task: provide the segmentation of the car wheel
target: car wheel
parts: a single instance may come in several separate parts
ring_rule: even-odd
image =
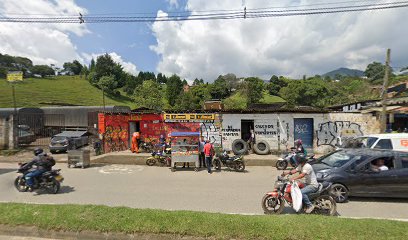
[[[347,188],[344,185],[340,184],[333,184],[330,190],[330,195],[334,198],[337,203],[343,203],[347,201],[348,199],[349,192]]]

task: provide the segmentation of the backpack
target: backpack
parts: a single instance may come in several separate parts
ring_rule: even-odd
[[[50,168],[56,164],[56,163],[55,159],[51,156],[46,156],[47,164]]]

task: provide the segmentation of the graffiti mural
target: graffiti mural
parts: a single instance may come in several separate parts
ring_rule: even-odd
[[[104,148],[105,153],[108,152],[123,151],[128,149],[128,140],[129,136],[128,129],[128,122],[129,116],[127,115],[116,116],[106,115],[105,118],[105,132],[101,135],[103,136]]]
[[[336,146],[340,140],[343,142],[349,138],[364,135],[359,124],[347,121],[336,121],[334,122],[331,121],[319,124],[318,130],[316,131],[317,139],[317,146],[325,145]]]
[[[201,123],[201,136],[205,138],[205,139],[209,139],[212,144],[217,147],[221,147],[221,141],[220,130],[220,126],[217,126],[217,123]]]

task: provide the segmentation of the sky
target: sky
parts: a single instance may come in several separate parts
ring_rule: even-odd
[[[122,64],[126,71],[136,75],[139,71],[163,72],[167,75],[176,74],[190,81],[196,78],[211,82],[220,75],[233,73],[240,77],[257,76],[268,80],[272,74],[299,78],[320,74],[342,67],[364,70],[368,64],[374,61],[385,62],[386,48],[391,48],[391,65],[395,68],[408,66],[408,53],[407,30],[408,8],[365,12],[273,18],[200,21],[138,23],[70,24],[42,24],[0,23],[0,53],[28,57],[36,64],[54,64],[60,67],[65,62],[77,59],[86,65],[93,58],[105,53],[110,54],[114,60]],[[234,9],[267,7],[274,6],[287,6],[333,2],[329,0],[222,0],[152,0],[148,1],[138,0],[0,0],[0,15],[9,16],[16,14],[94,14],[153,13],[159,17],[170,12],[189,10],[193,12],[207,10]],[[388,2],[367,0],[367,2]]]

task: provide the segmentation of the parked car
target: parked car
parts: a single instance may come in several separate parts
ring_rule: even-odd
[[[375,134],[358,137],[353,138],[343,142],[340,148],[363,148],[380,149],[384,149],[400,151],[404,151],[408,152],[408,133],[397,133],[395,134]]]
[[[18,143],[21,144],[29,144],[37,140],[35,135],[28,125],[18,125]]]
[[[320,182],[328,181],[333,183],[330,193],[334,196],[337,202],[346,202],[349,196],[374,197],[385,197],[408,198],[408,152],[371,149],[343,149],[331,153],[320,158],[312,165],[316,174],[317,180]],[[375,164],[382,161],[388,170],[378,170]]]
[[[88,144],[88,135],[87,131],[64,131],[64,132],[54,135],[51,139],[50,146],[49,144],[49,149],[51,153],[62,152],[64,152],[82,147]]]

